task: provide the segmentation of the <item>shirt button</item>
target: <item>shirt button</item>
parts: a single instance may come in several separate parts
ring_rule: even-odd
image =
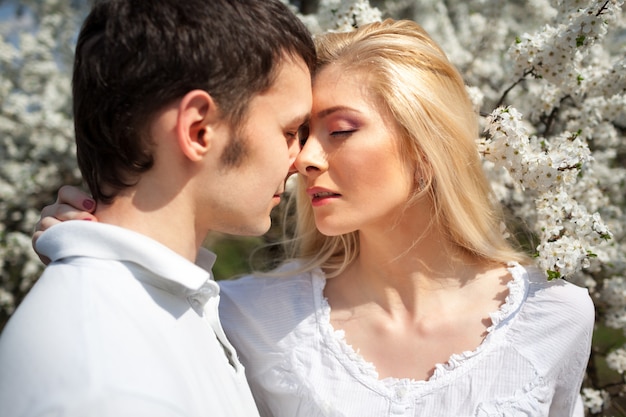
[[[407,391],[408,390],[404,387],[399,387],[395,389],[396,393],[396,397],[400,400],[402,400],[406,397]]]
[[[214,297],[218,295],[219,293],[219,289],[218,285],[214,282],[213,283],[212,281],[207,283],[204,287],[205,290],[206,288],[206,294],[210,297]]]

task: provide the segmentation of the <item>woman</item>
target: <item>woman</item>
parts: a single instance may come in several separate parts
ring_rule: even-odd
[[[437,45],[414,22],[386,20],[348,33],[322,35],[317,41],[319,64],[314,82],[313,106],[308,137],[295,163],[299,175],[295,195],[297,209],[293,239],[287,242],[290,256],[277,271],[223,282],[220,312],[226,332],[239,353],[262,416],[569,416],[581,412],[578,394],[589,354],[594,317],[593,305],[586,290],[563,281],[548,282],[525,255],[512,247],[502,235],[502,216],[483,173],[474,140],[478,132],[477,121],[460,75]]]

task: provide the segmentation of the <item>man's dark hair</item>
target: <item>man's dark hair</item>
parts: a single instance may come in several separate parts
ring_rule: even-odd
[[[84,178],[94,197],[99,201],[110,202],[120,189],[132,185],[137,175],[151,168],[154,162],[150,144],[145,130],[155,112],[194,89],[206,90],[214,99],[224,119],[234,126],[243,122],[248,104],[253,96],[271,87],[284,54],[303,59],[312,73],[315,63],[315,49],[309,32],[280,0],[105,0],[97,2],[83,24],[77,43],[73,79],[74,116],[78,163]]]

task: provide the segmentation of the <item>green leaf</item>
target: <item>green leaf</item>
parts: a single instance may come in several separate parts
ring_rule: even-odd
[[[558,271],[547,270],[546,272],[548,277],[549,282],[550,281],[552,280],[561,278],[561,273]]]

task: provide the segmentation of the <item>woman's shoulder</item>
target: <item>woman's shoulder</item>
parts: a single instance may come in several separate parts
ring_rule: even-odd
[[[576,318],[583,320],[587,323],[593,325],[595,310],[593,302],[587,288],[581,287],[563,279],[558,279],[548,280],[543,272],[536,267],[532,266],[525,266],[529,288],[528,291],[527,303],[536,308],[538,314],[547,315],[557,314],[565,320],[570,320]]]
[[[280,304],[282,309],[287,304],[302,302],[302,298],[309,298],[311,292],[314,272],[300,272],[298,261],[292,261],[268,273],[255,273],[228,280],[219,281],[221,298],[242,308],[253,308],[258,305],[267,308]]]
[[[510,334],[518,351],[524,351],[530,356],[535,356],[538,361],[558,362],[560,357],[569,357],[580,354],[581,358],[587,357],[594,325],[595,313],[593,302],[587,289],[561,279],[555,280],[548,280],[543,272],[533,266],[518,266],[512,269],[513,274],[518,273],[522,274],[527,286],[526,295],[520,307],[511,324]]]
[[[285,358],[299,345],[313,342],[316,330],[316,314],[321,288],[318,284],[324,280],[320,270],[309,272],[297,272],[298,264],[289,264],[284,266],[273,275],[259,274],[245,276],[237,279],[220,282],[221,290],[219,309],[221,323],[228,338],[235,347],[242,362],[246,368],[246,375],[253,381],[275,368],[283,367],[289,361]]]
[[[219,308],[221,321],[228,336],[233,339],[262,339],[267,343],[274,343],[281,339],[298,327],[311,320],[316,310],[319,298],[317,294],[319,287],[318,283],[320,271],[304,272],[297,272],[297,264],[289,264],[282,267],[272,275],[261,274],[249,275],[237,279],[220,282],[221,292]],[[237,340],[232,340],[237,348]]]

